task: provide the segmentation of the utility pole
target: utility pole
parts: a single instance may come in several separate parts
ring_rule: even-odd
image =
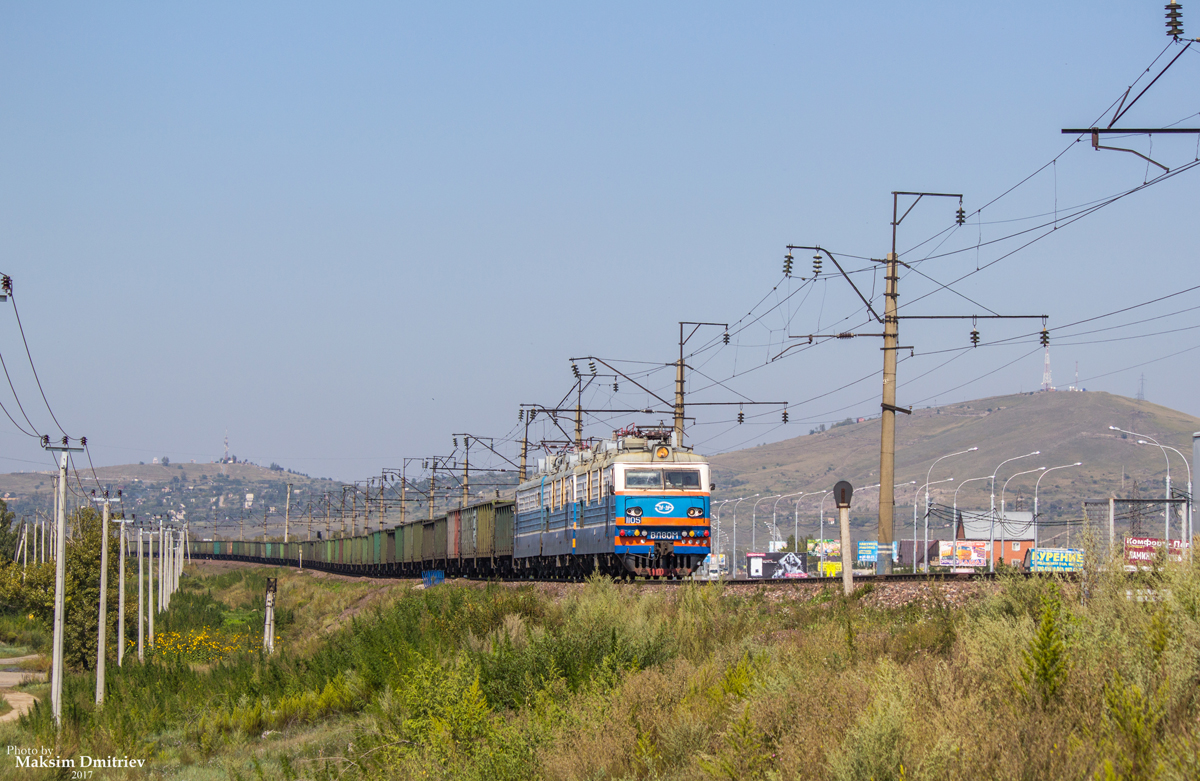
[[[469,500],[469,456],[470,438],[463,434],[464,450],[464,456],[461,506],[465,509]]]
[[[370,512],[370,487],[372,480],[368,478],[365,482],[364,495],[364,517],[363,534],[365,535],[369,533]]]
[[[139,663],[144,662],[144,647],[143,643],[144,625],[143,596],[144,588],[143,559],[143,537],[142,530],[139,524],[137,534],[138,578],[138,659]]]
[[[438,460],[435,456],[432,460],[432,468],[429,487],[429,497],[428,518],[431,522],[434,517],[434,505],[436,494],[436,473]]]
[[[105,494],[102,498],[93,496],[93,500],[102,502],[102,525],[100,579],[98,636],[95,695],[95,705],[103,705],[105,680],[106,644],[108,562],[110,507],[107,490]]]
[[[52,713],[57,729],[61,730],[62,718],[63,640],[65,626],[65,564],[66,514],[67,463],[70,452],[83,450],[86,445],[86,438],[80,438],[80,446],[70,447],[68,437],[64,435],[60,444],[50,445],[48,436],[42,436],[42,445],[44,450],[58,453],[60,457],[59,473],[56,487],[55,573],[54,622],[52,646],[51,691]]]
[[[164,519],[160,516],[159,519],[159,532],[160,536],[159,545],[159,592],[158,596],[159,610],[162,611],[166,609],[165,567],[166,551],[166,532]]]
[[[287,483],[287,494],[285,504],[285,518],[284,537],[283,542],[287,544],[289,537],[290,509],[290,503],[292,491],[292,483]]]
[[[154,569],[154,540],[155,534],[152,519],[147,536],[148,550],[147,573],[147,610],[148,632],[148,648],[153,650],[155,645],[154,628],[155,602]]]
[[[535,410],[530,410],[528,415],[524,413],[526,412],[523,408],[519,410],[519,422],[524,422],[524,433],[521,444],[520,459],[518,475],[518,485],[525,482],[527,478],[528,433],[529,424],[532,420],[535,413]]]

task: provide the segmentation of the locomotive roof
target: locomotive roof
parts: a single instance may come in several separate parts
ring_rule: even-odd
[[[663,465],[700,464],[709,462],[706,457],[695,453],[689,448],[676,446],[640,437],[621,437],[600,442],[577,453],[559,454],[545,459],[545,468],[535,473],[532,478],[521,484],[519,488],[538,484],[545,477],[556,479],[571,474],[583,474],[594,469],[603,468],[619,463],[639,463]],[[671,452],[664,458],[656,457],[656,451],[660,448],[666,448]]]

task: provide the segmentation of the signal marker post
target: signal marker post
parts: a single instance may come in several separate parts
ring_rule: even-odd
[[[841,541],[842,573],[844,593],[848,597],[853,591],[853,573],[852,568],[853,560],[850,548],[849,510],[853,493],[853,486],[847,481],[838,481],[833,490],[838,510]]]

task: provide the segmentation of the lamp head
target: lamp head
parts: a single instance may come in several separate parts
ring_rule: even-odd
[[[1117,427],[1110,425],[1108,428],[1111,430],[1119,430]]]
[[[974,452],[978,450],[978,449],[977,445],[976,447],[969,448],[967,452]]]
[[[1147,444],[1149,443],[1145,440],[1137,440],[1137,444],[1142,445]]]

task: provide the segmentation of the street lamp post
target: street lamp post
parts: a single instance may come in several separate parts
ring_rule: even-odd
[[[793,496],[802,496],[804,492],[795,492],[797,493],[781,495],[777,498],[772,511],[772,524],[773,528],[777,534],[776,510],[779,502],[782,498],[787,498]]]
[[[925,571],[928,572],[928,531],[929,497],[928,486],[947,482],[951,482],[955,479],[952,477],[931,483],[927,481],[923,487],[925,491],[925,527],[924,552],[922,556],[925,564]],[[920,488],[914,493],[914,513],[913,522],[914,526],[913,549],[913,573],[916,574],[917,564],[917,543],[918,539],[917,510],[917,497],[920,493]]]
[[[780,495],[771,495],[760,499],[754,503],[752,513],[752,549],[757,547],[756,544],[756,514],[757,504],[767,500],[780,497]]]
[[[726,503],[735,500],[731,498],[720,501],[715,514],[716,518],[715,550],[717,551],[718,559],[717,558],[718,571],[719,573],[719,553],[721,549],[720,537],[721,533],[721,521],[720,523],[721,510]]]
[[[1185,465],[1188,474],[1187,491],[1187,509],[1186,528],[1181,530],[1181,540],[1187,540],[1190,544],[1192,537],[1192,477],[1189,462],[1180,451],[1172,447],[1159,444],[1159,447],[1165,450],[1170,450],[1178,454]]]
[[[742,497],[735,501],[734,508],[732,544],[732,562],[731,566],[733,577],[736,581],[737,577],[737,550],[736,546],[737,536],[737,508],[740,502],[748,498],[754,498],[760,495],[756,494],[749,497]]]
[[[1033,521],[1034,541],[1034,547],[1038,548],[1038,520],[1039,516],[1038,501],[1038,489],[1040,486],[1040,482],[1049,472],[1061,469],[1083,465],[1081,461],[1076,463],[1049,468],[1044,470],[1035,484],[1034,511]]]
[[[1007,542],[1007,522],[1005,499],[1005,493],[1008,482],[1018,476],[1029,474],[1036,472],[1044,472],[1047,468],[1043,466],[1035,469],[1016,473],[1008,478],[1005,482],[1002,488],[1001,503],[1001,516],[1003,519],[1001,522],[1001,555],[1003,561],[1003,550]]]
[[[995,555],[995,532],[996,512],[994,486],[996,475],[1001,467],[1005,464],[1015,460],[1040,454],[1040,451],[1035,451],[1023,455],[1011,458],[1001,462],[991,476],[990,515],[991,513],[991,527],[989,539],[989,571],[994,573]]]
[[[1167,502],[1164,509],[1165,529],[1165,535],[1164,542],[1169,552],[1170,532],[1169,534],[1170,520],[1170,472],[1169,457],[1166,452],[1166,448],[1149,436],[1126,430],[1110,425],[1108,429],[1142,438],[1157,446],[1162,450],[1164,458],[1166,462],[1165,495]],[[1189,467],[1189,477],[1190,475],[1190,465]]]
[[[822,543],[824,542],[824,507],[825,499],[834,492],[831,490],[825,492],[820,503],[820,516],[821,530],[820,532]],[[825,559],[824,552],[826,546],[822,545],[820,557],[820,564],[823,564]]]
[[[1192,479],[1191,474],[1190,465],[1187,460],[1180,451],[1170,446],[1166,446],[1159,443],[1146,435],[1139,435],[1151,441],[1147,442],[1139,440],[1137,444],[1154,444],[1160,447],[1166,456],[1166,450],[1170,450],[1176,453],[1183,461],[1187,470],[1188,475],[1187,492],[1187,528],[1181,530],[1181,540],[1186,539],[1190,540],[1191,534]],[[1168,499],[1170,499],[1169,492],[1169,458],[1168,461]],[[1168,508],[1168,521],[1167,526],[1169,543],[1169,505]]]
[[[935,460],[927,472],[927,480],[924,488],[925,492],[925,543],[926,559],[929,545],[928,530],[928,519],[930,512],[930,501],[928,487],[931,483],[930,482],[932,472],[937,463],[946,458],[977,451],[978,447],[974,446],[966,450],[945,455]],[[915,571],[915,543],[914,541],[914,573]],[[928,574],[928,561],[926,560],[925,569]]]

